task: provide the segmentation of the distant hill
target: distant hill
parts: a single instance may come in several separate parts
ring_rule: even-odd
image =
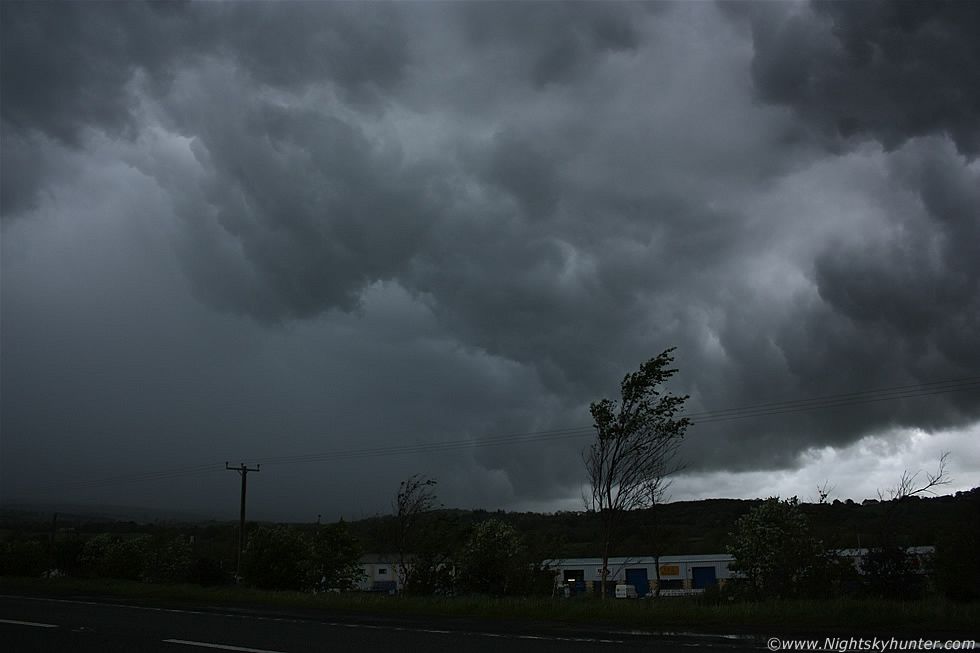
[[[835,502],[823,504],[802,504],[813,532],[830,548],[857,548],[871,545],[887,513],[889,523],[899,541],[909,545],[933,545],[942,534],[954,532],[964,524],[980,519],[980,488],[947,496],[906,499],[900,502]],[[722,553],[739,517],[761,504],[763,500],[709,499],[668,503],[650,510],[636,511],[627,517],[619,540],[613,547],[612,555],[623,556],[655,553],[651,550],[655,532],[663,555],[679,554]],[[546,547],[559,543],[564,557],[594,557],[599,555],[599,524],[595,515],[584,512],[560,512],[553,514],[451,510],[462,524],[475,523],[491,517],[503,520],[513,525],[534,543]],[[363,541],[367,550],[378,550],[384,544],[373,540],[383,516],[350,523],[350,527]]]
[[[824,504],[802,504],[813,531],[829,548],[858,548],[872,545],[886,518],[899,544],[907,545],[934,545],[946,534],[955,533],[980,519],[980,488],[941,497],[911,498],[896,502],[835,502]],[[713,499],[670,503],[629,514],[611,555],[618,556],[722,553],[738,518],[760,504],[762,500]],[[50,506],[9,506],[0,510],[0,528],[7,533],[49,533],[53,512],[59,512],[58,526],[80,534],[106,532],[146,532],[155,524],[234,541],[238,522],[219,522],[188,513],[127,507],[54,505]],[[550,557],[595,557],[599,555],[599,524],[595,515],[584,512],[560,512],[552,514],[452,509],[443,511],[464,528],[492,517],[508,522],[523,533],[532,547]],[[367,552],[382,552],[387,548],[380,535],[391,516],[379,516],[347,523],[354,534],[360,539]],[[310,523],[296,525],[305,531],[316,527]]]
[[[138,524],[157,523],[194,523],[206,521],[210,518],[203,513],[129,506],[58,503],[39,503],[37,504],[11,504],[0,507],[0,518],[6,519],[39,520],[50,522],[53,514],[58,512],[60,520],[75,520],[89,522],[134,522]]]

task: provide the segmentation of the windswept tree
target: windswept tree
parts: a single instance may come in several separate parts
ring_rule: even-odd
[[[394,530],[395,566],[402,588],[409,584],[413,563],[413,555],[426,519],[440,505],[434,489],[438,481],[421,474],[414,474],[400,484],[393,507],[395,514]]]
[[[603,599],[607,594],[608,562],[612,543],[626,512],[651,506],[661,496],[665,478],[682,467],[678,457],[678,451],[687,429],[692,423],[688,418],[676,416],[681,412],[688,397],[670,394],[663,386],[678,371],[671,367],[673,347],[641,365],[638,371],[626,375],[621,383],[621,400],[603,399],[590,405],[597,439],[583,455],[592,496],[586,498],[586,507],[598,514],[601,523],[602,567],[601,574]]]

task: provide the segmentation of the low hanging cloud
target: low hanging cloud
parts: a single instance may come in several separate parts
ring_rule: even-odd
[[[54,444],[68,428],[47,403],[74,396],[46,360],[55,347],[66,362],[98,352],[86,365],[91,405],[114,396],[112,416],[80,407],[70,420],[81,455],[150,420],[155,438],[179,421],[190,442],[210,452],[297,452],[472,439],[589,424],[588,402],[614,393],[623,374],[667,347],[678,345],[675,392],[690,393],[692,413],[977,376],[980,366],[980,271],[974,254],[980,211],[978,52],[978,10],[968,3],[661,4],[543,3],[374,4],[306,3],[69,4],[8,2],[2,4],[2,192],[5,352],[16,337],[24,355],[4,356],[3,423],[16,455],[31,457],[30,433]],[[684,451],[694,475],[801,467],[802,451],[845,446],[903,428],[967,433],[980,416],[975,390],[698,425]],[[429,460],[459,503],[540,506],[578,494],[581,440],[556,448],[540,442],[435,455]],[[150,386],[132,383],[126,360],[171,370]],[[397,486],[400,464],[379,460],[380,485]],[[369,511],[383,501],[384,487],[360,499]],[[138,278],[152,294],[124,285]],[[145,344],[170,342],[167,355]]]

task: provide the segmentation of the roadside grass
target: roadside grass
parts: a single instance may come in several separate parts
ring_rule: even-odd
[[[52,591],[61,594],[79,592],[186,605],[233,605],[365,612],[398,615],[483,618],[519,621],[553,622],[568,625],[599,625],[656,632],[679,631],[710,633],[749,632],[760,629],[843,628],[859,630],[872,628],[900,632],[975,631],[980,621],[980,603],[956,603],[935,596],[916,601],[890,601],[862,598],[844,598],[828,600],[797,600],[708,604],[695,598],[664,598],[656,600],[601,600],[589,597],[565,599],[543,597],[527,598],[495,598],[483,596],[433,597],[392,596],[364,593],[329,593],[316,595],[287,591],[267,591],[239,586],[204,587],[186,584],[151,584],[120,580],[61,578],[47,579],[2,577],[0,589]]]

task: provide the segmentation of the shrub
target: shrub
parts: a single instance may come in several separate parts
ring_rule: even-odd
[[[26,541],[14,541],[0,544],[0,575],[7,576],[38,576],[48,569],[48,557],[45,545],[35,539]]]
[[[309,549],[308,544],[303,535],[290,526],[279,526],[274,528],[261,527],[250,535],[243,561],[243,574],[246,583],[261,589],[284,590],[302,590],[306,584],[307,574],[306,564]]]
[[[322,527],[317,531],[310,546],[309,573],[309,585],[319,592],[333,589],[346,590],[352,589],[362,576],[360,561],[362,550],[359,542],[349,531],[345,522],[342,521]]]
[[[809,596],[826,592],[837,583],[830,574],[843,568],[833,562],[838,557],[826,551],[821,542],[810,533],[807,520],[800,508],[799,500],[795,497],[781,501],[775,496],[737,520],[728,551],[736,560],[729,567],[744,579],[741,588],[753,598],[771,597],[782,598]]]
[[[228,578],[222,568],[220,561],[213,557],[209,556],[202,556],[191,564],[188,573],[188,580],[203,586],[212,586],[224,584]]]
[[[124,539],[118,535],[100,534],[83,544],[80,560],[82,567],[88,574],[106,578],[136,580],[140,578],[143,566],[143,549],[149,537],[143,536],[132,539]]]
[[[154,583],[180,582],[187,581],[191,558],[191,547],[188,541],[180,536],[169,538],[162,536],[155,536],[145,540],[142,552],[142,564],[141,577],[144,581]]]

